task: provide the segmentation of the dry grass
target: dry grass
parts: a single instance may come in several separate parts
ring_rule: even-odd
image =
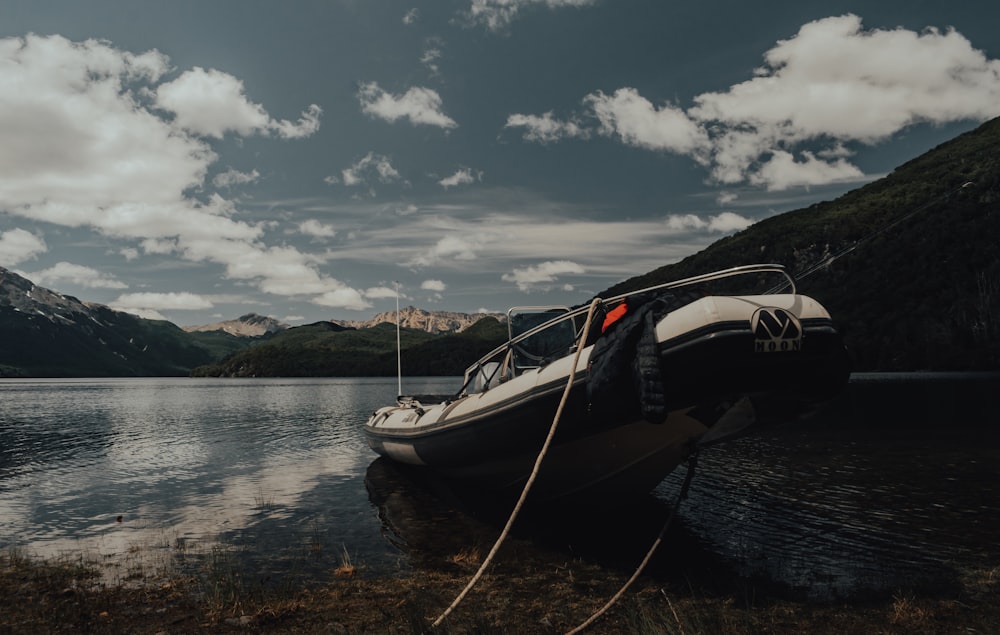
[[[78,562],[37,562],[13,552],[0,556],[0,633],[92,632],[96,633],[257,632],[280,633],[562,633],[584,621],[616,591],[624,577],[583,561],[556,566],[515,556],[497,565],[468,596],[440,630],[429,625],[465,585],[475,553],[462,554],[442,570],[422,570],[395,577],[364,578],[344,550],[341,568],[352,573],[337,575],[325,585],[264,592],[227,568],[225,556],[206,560],[206,570],[194,575],[148,581],[147,585],[106,584],[93,566]],[[597,634],[621,633],[694,635],[703,633],[740,635],[754,633],[989,633],[1000,633],[1000,572],[995,569],[968,572],[965,590],[957,597],[937,598],[901,593],[890,599],[860,604],[814,604],[786,601],[748,603],[745,598],[712,595],[687,588],[666,588],[651,580],[640,580],[618,605],[586,632]]]
[[[483,558],[481,551],[478,547],[469,547],[471,548],[461,550],[450,558],[450,562],[463,568],[478,568],[482,562]]]
[[[358,572],[352,561],[346,546],[344,546],[342,550],[340,565],[334,569],[334,575],[339,578],[347,578],[354,577]]]

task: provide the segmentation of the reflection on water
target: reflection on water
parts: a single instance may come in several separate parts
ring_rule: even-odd
[[[200,379],[113,379],[109,380],[7,380],[0,382],[0,548],[16,546],[43,557],[80,553],[105,557],[120,556],[136,548],[208,547],[220,540],[242,546],[244,554],[266,545],[273,554],[283,551],[339,554],[345,548],[376,563],[397,557],[373,538],[380,530],[360,477],[373,457],[359,432],[366,415],[395,395],[395,379],[236,380]],[[454,387],[455,379],[412,380],[422,391]]]
[[[322,578],[337,565],[344,549],[372,575],[410,567],[437,567],[464,550],[488,550],[509,512],[457,492],[450,484],[377,458],[366,446],[360,429],[369,412],[393,399],[396,379],[221,380],[217,379],[0,380],[0,548],[17,546],[42,556],[81,553],[114,559],[140,546],[175,555],[220,544],[236,550],[255,575]],[[1000,566],[1000,437],[989,401],[1000,386],[1000,375],[968,377],[856,375],[844,396],[809,423],[768,430],[703,452],[690,494],[648,573],[662,578],[728,588],[752,582],[785,593],[823,598],[894,592],[899,588],[943,588],[966,566]],[[661,527],[684,474],[680,470],[638,505],[607,515],[583,510],[526,516],[515,528],[516,538],[529,539],[558,562],[581,556],[627,572],[637,563]],[[408,390],[445,394],[461,383],[453,378],[410,380]]]

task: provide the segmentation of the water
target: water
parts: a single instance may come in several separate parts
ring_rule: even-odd
[[[218,543],[236,547],[246,557],[268,556],[268,567],[324,568],[344,552],[376,569],[395,566],[401,555],[380,538],[381,526],[364,484],[365,470],[375,457],[362,438],[361,426],[370,412],[395,398],[395,379],[155,379],[0,380],[0,548],[14,546],[44,558],[83,554],[89,558],[112,559],[143,551],[203,553]],[[424,393],[454,389],[456,379],[409,380],[407,387]]]
[[[706,549],[727,559],[739,574],[776,583],[797,595],[825,598],[873,597],[905,589],[932,592],[955,586],[966,569],[1000,567],[1000,419],[996,405],[1000,375],[856,374],[843,397],[805,425],[790,425],[744,438],[704,453],[682,514],[685,527],[706,543]],[[680,481],[676,472],[657,491],[657,496],[667,499]]]
[[[182,567],[221,547],[236,554],[258,576],[322,581],[340,563],[345,552],[370,575],[438,564],[462,550],[491,544],[508,511],[456,500],[439,483],[397,469],[368,450],[360,429],[369,413],[395,396],[396,379],[156,379],[0,380],[0,549],[15,547],[42,557],[84,556],[114,563],[148,553]],[[900,588],[947,589],[967,567],[1000,567],[1000,437],[993,405],[1000,376],[862,375],[854,377],[845,395],[809,423],[771,429],[703,452],[690,493],[649,571],[653,575],[717,586],[762,585],[777,593],[822,598],[892,593]],[[611,514],[527,518],[518,525],[517,538],[531,541],[558,563],[581,556],[627,572],[637,563],[666,516],[683,477],[683,470],[671,476],[643,504]],[[448,393],[460,383],[454,377],[406,380],[407,392]]]

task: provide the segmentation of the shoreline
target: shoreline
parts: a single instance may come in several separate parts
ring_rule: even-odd
[[[502,558],[438,629],[430,625],[464,587],[482,559],[479,551],[460,552],[432,567],[400,571],[394,575],[366,576],[363,567],[355,567],[346,553],[328,581],[298,586],[255,578],[218,554],[207,554],[196,572],[131,571],[116,581],[108,581],[96,562],[32,559],[12,550],[0,555],[0,633],[88,632],[113,633],[267,632],[272,633],[565,633],[581,624],[609,600],[628,576],[580,559],[558,562],[540,556],[531,545],[515,544],[502,550]],[[770,597],[757,586],[723,592],[641,576],[616,605],[583,632],[597,634],[628,633],[827,633],[1000,632],[1000,567],[966,572],[960,589],[946,594],[920,594],[901,589],[891,596],[868,600],[811,602]]]

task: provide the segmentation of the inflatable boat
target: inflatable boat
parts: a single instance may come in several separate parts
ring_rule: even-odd
[[[747,265],[652,287],[597,302],[595,307],[516,307],[507,312],[508,341],[468,367],[461,388],[447,396],[399,396],[396,403],[375,410],[363,428],[371,449],[390,460],[427,468],[487,495],[517,495],[529,476],[561,402],[563,406],[555,434],[531,493],[531,501],[619,501],[648,493],[693,452],[763,424],[799,419],[839,392],[848,380],[849,364],[843,341],[827,310],[818,301],[796,292],[795,281],[780,265]],[[755,284],[777,279],[778,285],[769,291],[743,295],[715,290],[733,285],[737,278]]]

